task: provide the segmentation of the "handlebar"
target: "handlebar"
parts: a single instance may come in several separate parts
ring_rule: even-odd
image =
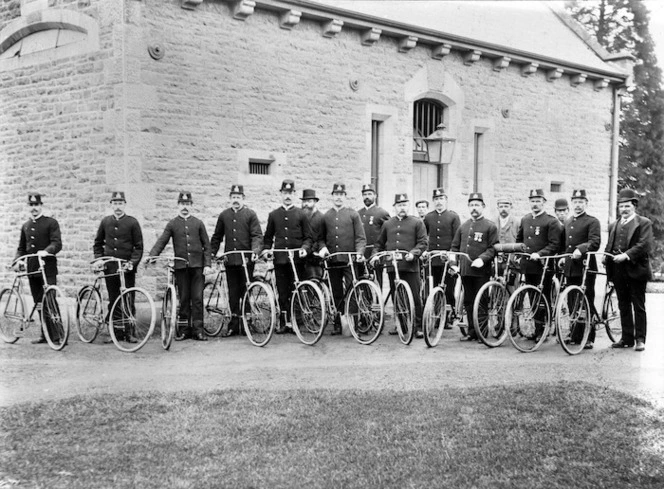
[[[361,255],[356,252],[349,252],[343,251],[345,252],[337,252],[329,254],[323,258],[322,256],[321,259],[327,261],[331,259],[332,258],[340,256],[346,256],[350,259],[354,259],[357,261],[362,255]]]
[[[43,267],[43,257],[54,257],[55,255],[48,253],[43,256],[37,253],[23,255],[14,259],[9,267],[14,267],[18,264],[23,264],[23,265],[27,264],[27,260],[30,258],[37,257],[40,265],[40,268]]]
[[[147,266],[160,261],[167,262],[167,266],[172,268],[177,260],[188,264],[188,260],[179,257],[171,256],[151,256],[146,259],[145,264]]]

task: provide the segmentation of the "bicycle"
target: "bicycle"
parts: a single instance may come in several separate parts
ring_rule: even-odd
[[[415,314],[415,307],[413,293],[407,283],[400,278],[397,262],[404,259],[408,251],[400,250],[378,252],[371,257],[371,264],[375,263],[380,259],[384,257],[393,262],[393,267],[395,275],[393,301],[395,318],[398,335],[401,342],[405,345],[409,345],[413,339]]]
[[[330,317],[335,317],[338,312],[332,296],[329,292],[332,288],[329,276],[330,259],[339,256],[346,256],[349,260],[345,266],[349,266],[352,274],[352,281],[351,286],[347,288],[342,302],[343,306],[343,314],[352,335],[360,344],[367,345],[371,344],[379,337],[383,327],[384,311],[381,291],[375,282],[365,277],[358,279],[356,268],[352,264],[353,259],[357,260],[357,254],[353,252],[338,252],[327,255],[324,259],[325,272],[323,277],[327,279],[325,288],[328,292],[324,293],[327,306],[327,310]]]
[[[276,253],[287,253],[293,272],[295,287],[291,296],[290,312],[293,329],[301,342],[308,345],[315,345],[323,334],[327,318],[327,311],[324,293],[315,281],[307,280],[300,281],[295,261],[295,253],[299,253],[300,249],[269,249],[266,256],[269,261]],[[275,306],[278,316],[282,312],[279,306],[278,293],[273,265],[268,268],[265,280],[272,288]]]
[[[149,257],[146,261],[146,266],[161,261],[165,261],[167,270],[167,283],[165,292],[162,301],[160,328],[160,333],[162,346],[165,350],[169,350],[174,337],[178,335],[178,324],[179,304],[174,274],[176,261],[180,261],[186,264],[188,260],[177,257],[167,257],[155,256]]]
[[[538,285],[522,284],[512,293],[506,305],[505,322],[510,340],[516,349],[522,352],[535,352],[547,338],[552,324],[551,317],[555,305],[549,304],[549,300],[544,292],[544,283],[547,278],[550,260],[557,260],[570,255],[568,254],[541,257],[539,260],[544,262],[540,280]],[[515,253],[529,260],[531,255],[525,253]]]
[[[448,251],[432,251],[427,254],[426,259],[426,267],[428,267],[429,292],[424,304],[422,324],[425,342],[428,347],[433,347],[437,346],[441,338],[447,322],[448,314],[452,312],[447,307],[446,291],[447,285],[445,281],[450,265],[450,261],[446,259],[443,262],[443,269],[440,282],[438,285],[433,284],[432,263],[436,258],[448,258]]]
[[[62,350],[67,343],[69,332],[69,323],[66,312],[62,306],[64,295],[59,287],[47,283],[43,256],[38,254],[27,254],[16,259],[12,262],[11,267],[19,270],[15,275],[11,287],[3,289],[0,293],[0,334],[4,342],[12,344],[24,335],[33,320],[34,312],[38,312],[44,337],[51,348],[57,351]],[[44,291],[42,301],[34,304],[29,314],[26,314],[26,307],[23,295],[23,282],[22,278],[41,273]],[[37,271],[28,272],[27,261],[33,257],[37,258],[39,267]],[[54,256],[47,253],[45,256]]]
[[[591,328],[599,329],[603,325],[611,342],[616,342],[620,340],[622,333],[617,297],[614,286],[611,282],[606,281],[601,316],[597,311],[595,304],[589,304],[586,294],[586,281],[588,272],[602,274],[589,269],[587,256],[584,261],[583,274],[581,285],[568,285],[560,293],[555,312],[558,340],[564,351],[571,355],[579,354],[585,347]],[[602,255],[612,258],[612,253],[598,252],[588,252],[587,255]],[[574,338],[580,338],[576,342]]]
[[[477,336],[486,346],[494,348],[502,345],[507,337],[508,333],[505,327],[505,310],[510,294],[509,288],[516,280],[516,273],[512,265],[511,257],[513,253],[522,251],[524,246],[520,243],[513,244],[497,244],[493,246],[496,252],[494,259],[494,270],[492,278],[480,288],[474,302],[473,308],[474,328]],[[500,269],[501,263],[505,263],[501,273]]]
[[[227,281],[224,277],[226,272],[225,267],[224,253],[218,258],[214,258],[215,265],[217,266],[218,270],[214,280],[205,284],[203,292],[204,313],[203,328],[206,335],[210,337],[217,336],[221,331],[225,327],[229,324],[232,317],[232,313],[230,307]]]
[[[136,352],[145,345],[152,335],[155,327],[156,313],[153,299],[146,290],[138,287],[127,288],[125,282],[125,273],[124,266],[128,261],[113,257],[101,257],[90,261],[92,266],[103,266],[100,270],[94,269],[97,275],[93,284],[85,286],[78,291],[77,298],[77,332],[80,339],[86,343],[91,343],[103,328],[107,328],[112,341],[118,349],[124,352]],[[120,294],[112,305],[109,313],[105,315],[100,288],[101,279],[111,276],[119,276],[120,282]],[[148,321],[144,315],[137,314],[136,304],[149,304],[150,316]],[[118,266],[116,272],[105,274],[104,270],[109,263],[114,263]],[[123,330],[124,340],[120,341],[117,336],[116,330]]]

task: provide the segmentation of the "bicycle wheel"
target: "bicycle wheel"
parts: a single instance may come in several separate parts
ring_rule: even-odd
[[[424,339],[427,346],[434,347],[438,344],[442,336],[446,322],[447,311],[446,310],[446,300],[445,293],[442,287],[436,285],[432,290],[427,299],[425,305],[423,312],[423,327]]]
[[[398,334],[401,341],[404,345],[408,345],[412,342],[413,335],[415,312],[413,295],[407,283],[402,280],[397,280],[395,283],[394,306],[394,312],[396,320]]]
[[[312,281],[303,281],[296,285],[291,300],[291,318],[293,328],[298,337],[304,344],[313,345],[319,340],[323,333],[326,319],[326,308],[323,293]]]
[[[454,315],[454,322],[458,327],[463,337],[468,336],[468,324],[465,322],[464,317],[466,313],[464,304],[465,294],[462,282],[460,276],[456,276],[454,293],[455,301],[455,305],[453,313]]]
[[[105,323],[101,296],[98,290],[92,286],[85,286],[79,292],[77,296],[77,306],[76,315],[77,335],[82,342],[91,343],[95,339],[101,328]]]
[[[276,301],[271,288],[266,284],[259,281],[251,283],[245,293],[242,304],[242,320],[245,332],[249,340],[253,345],[261,347],[268,343],[271,338],[276,326]]]
[[[591,327],[591,319],[589,303],[582,289],[577,286],[569,286],[561,292],[556,309],[556,316],[558,339],[562,347],[568,354],[573,355],[580,353],[584,349]]]
[[[552,310],[555,310],[556,304],[560,293],[561,287],[560,280],[554,275],[551,281],[551,286],[549,298],[549,303],[551,306]]]
[[[205,285],[203,298],[204,308],[204,322],[203,326],[205,333],[209,336],[215,336],[219,334],[223,327],[230,322],[232,315],[229,302],[227,287],[225,281],[221,279],[221,284],[210,282]]]
[[[5,288],[0,294],[0,335],[5,343],[15,343],[23,332],[23,328],[25,317],[25,304],[23,299],[14,289]]]
[[[478,292],[474,304],[474,329],[479,339],[488,347],[498,347],[505,341],[507,334],[505,327],[505,308],[508,298],[505,286],[496,281],[490,281],[483,285]]]
[[[133,287],[122,292],[111,307],[109,330],[110,335],[117,348],[124,352],[135,352],[144,346],[153,334],[155,326],[156,314],[153,299],[144,289]],[[124,334],[120,341],[115,332],[121,330]]]
[[[174,336],[178,318],[177,317],[177,299],[175,286],[169,285],[166,290],[162,301],[161,318],[161,322],[160,326],[162,347],[167,351],[170,347]]]
[[[512,295],[507,303],[505,317],[505,325],[510,339],[515,348],[523,352],[533,352],[546,340],[550,324],[550,312],[546,297],[539,289],[531,285],[522,285]]]
[[[323,280],[313,278],[308,280],[314,283],[318,286],[323,293],[324,301],[326,307],[326,313],[329,318],[333,313],[333,300],[331,292],[327,283]]]
[[[64,298],[60,289],[56,286],[51,285],[45,290],[42,302],[42,329],[46,340],[51,348],[57,351],[62,350],[67,343],[69,332],[69,323],[67,315],[67,310],[64,305]]]
[[[353,337],[361,344],[368,345],[372,343],[379,337],[383,326],[384,312],[380,290],[374,282],[366,279],[359,281],[351,288],[346,296],[344,303],[344,315],[346,319]]]
[[[612,342],[616,342],[620,341],[622,334],[621,320],[620,311],[618,305],[617,293],[613,287],[607,288],[607,293],[603,302],[602,313],[602,317],[608,337]]]

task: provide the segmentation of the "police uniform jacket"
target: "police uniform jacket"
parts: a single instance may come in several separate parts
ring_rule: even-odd
[[[435,210],[425,215],[424,222],[428,235],[428,250],[433,251],[440,250],[449,251],[454,237],[460,225],[460,219],[457,213],[450,210],[446,210],[441,213]],[[440,266],[443,262],[439,257],[431,264]]]
[[[495,255],[494,245],[498,243],[498,233],[497,226],[491,221],[483,217],[481,217],[475,221],[470,219],[465,222],[459,227],[452,243],[451,250],[465,253],[470,256],[471,261],[481,257],[485,265],[481,268],[470,267],[471,263],[464,257],[459,258],[461,276],[474,276],[481,277],[490,276],[492,269],[493,259]]]
[[[358,210],[358,213],[362,221],[366,239],[366,243],[368,247],[365,253],[365,257],[369,257],[372,252],[372,248],[380,233],[383,225],[390,217],[389,213],[384,209],[374,204],[369,207],[364,207]]]
[[[520,220],[513,215],[509,215],[504,226],[501,226],[500,216],[497,217],[495,222],[498,228],[498,236],[500,244],[509,244],[517,242],[517,236],[520,225]]]
[[[41,215],[37,220],[30,219],[24,223],[21,229],[19,244],[15,258],[29,254],[33,254],[43,250],[53,255],[57,254],[62,248],[61,234],[58,222],[53,218]],[[47,276],[53,276],[57,275],[57,259],[54,257],[44,257],[45,272]],[[37,257],[28,259],[27,271],[32,272],[37,271],[39,267],[39,263]]]
[[[113,215],[107,216],[102,219],[95,238],[93,246],[94,257],[97,258],[104,256],[113,257],[131,261],[132,265],[136,269],[143,255],[143,239],[140,225],[136,219],[125,214],[118,219]]]
[[[601,227],[598,219],[589,215],[585,212],[579,216],[572,216],[566,221],[565,228],[565,253],[573,253],[577,247],[583,255],[582,259],[574,259],[567,257],[565,261],[564,270],[565,276],[570,277],[579,277],[583,275],[583,260],[587,252],[597,251],[599,249],[601,240]],[[597,267],[594,255],[589,260],[589,270],[596,270]]]
[[[521,223],[517,235],[517,243],[524,243],[524,252],[529,254],[536,253],[543,257],[556,255],[560,247],[560,230],[559,221],[553,216],[545,212],[542,212],[536,216],[531,213],[527,214],[521,219]],[[539,260],[529,260],[524,257],[521,261],[521,273],[526,274],[541,274],[544,262]],[[553,262],[548,265],[553,267]]]
[[[156,256],[160,254],[168,243],[172,237],[173,242],[174,256],[185,259],[188,263],[177,260],[175,262],[175,269],[188,268],[197,268],[211,266],[210,241],[204,223],[198,218],[191,216],[186,219],[179,215],[167,223],[164,231],[150,251],[150,256]]]
[[[343,252],[355,252],[359,254],[365,254],[366,239],[363,225],[358,212],[350,208],[345,207],[338,210],[335,207],[328,210],[323,217],[319,247],[322,249],[325,245],[330,253]],[[346,262],[348,258],[339,256],[331,259],[332,262]]]
[[[616,265],[611,258],[607,258],[606,267],[608,279],[613,280],[617,267],[622,267],[627,276],[634,280],[646,281],[652,279],[652,273],[650,265],[649,256],[653,246],[653,239],[652,222],[648,219],[639,215],[635,215],[633,220],[621,230],[620,220],[611,224],[609,230],[609,236],[605,252],[614,254],[619,253],[625,253],[629,256],[629,260]],[[626,234],[621,237],[621,233]]]
[[[225,242],[224,251],[252,251],[253,253],[260,254],[262,247],[263,236],[259,221],[255,212],[244,205],[240,210],[235,211],[232,207],[225,210],[219,215],[211,241],[211,252],[212,256],[216,256],[220,248],[222,239]],[[228,266],[242,266],[242,256],[239,254],[230,254],[227,259]],[[248,256],[244,259],[250,259]]]
[[[311,253],[313,241],[311,228],[308,218],[302,209],[292,206],[288,209],[281,206],[269,213],[263,244],[263,249],[266,250],[273,247],[277,249],[295,249],[302,248]],[[275,253],[274,259],[274,263],[279,265],[289,264],[288,254],[284,253]]]
[[[428,244],[428,240],[425,226],[422,220],[413,216],[407,216],[402,219],[396,216],[391,218],[383,224],[381,231],[375,243],[372,255],[382,251],[404,250],[411,253],[417,258],[409,263],[404,259],[397,262],[399,271],[414,272],[419,271],[419,261],[418,259],[427,248]]]

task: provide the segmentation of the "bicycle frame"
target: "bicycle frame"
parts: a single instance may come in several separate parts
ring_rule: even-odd
[[[43,257],[37,253],[20,256],[12,262],[11,267],[14,268],[17,264],[20,270],[22,267],[25,271],[16,272],[10,289],[14,291],[21,296],[24,294],[23,287],[23,279],[32,275],[41,274],[43,283],[43,289],[45,292],[49,285],[47,281],[45,270],[45,263]],[[23,316],[24,329],[31,321],[35,312],[36,311],[41,309],[41,303],[35,302],[29,314]],[[38,259],[39,267],[38,271],[30,272],[27,271],[27,260],[34,257]],[[6,311],[2,311],[3,315]],[[48,256],[55,256],[49,254]]]

